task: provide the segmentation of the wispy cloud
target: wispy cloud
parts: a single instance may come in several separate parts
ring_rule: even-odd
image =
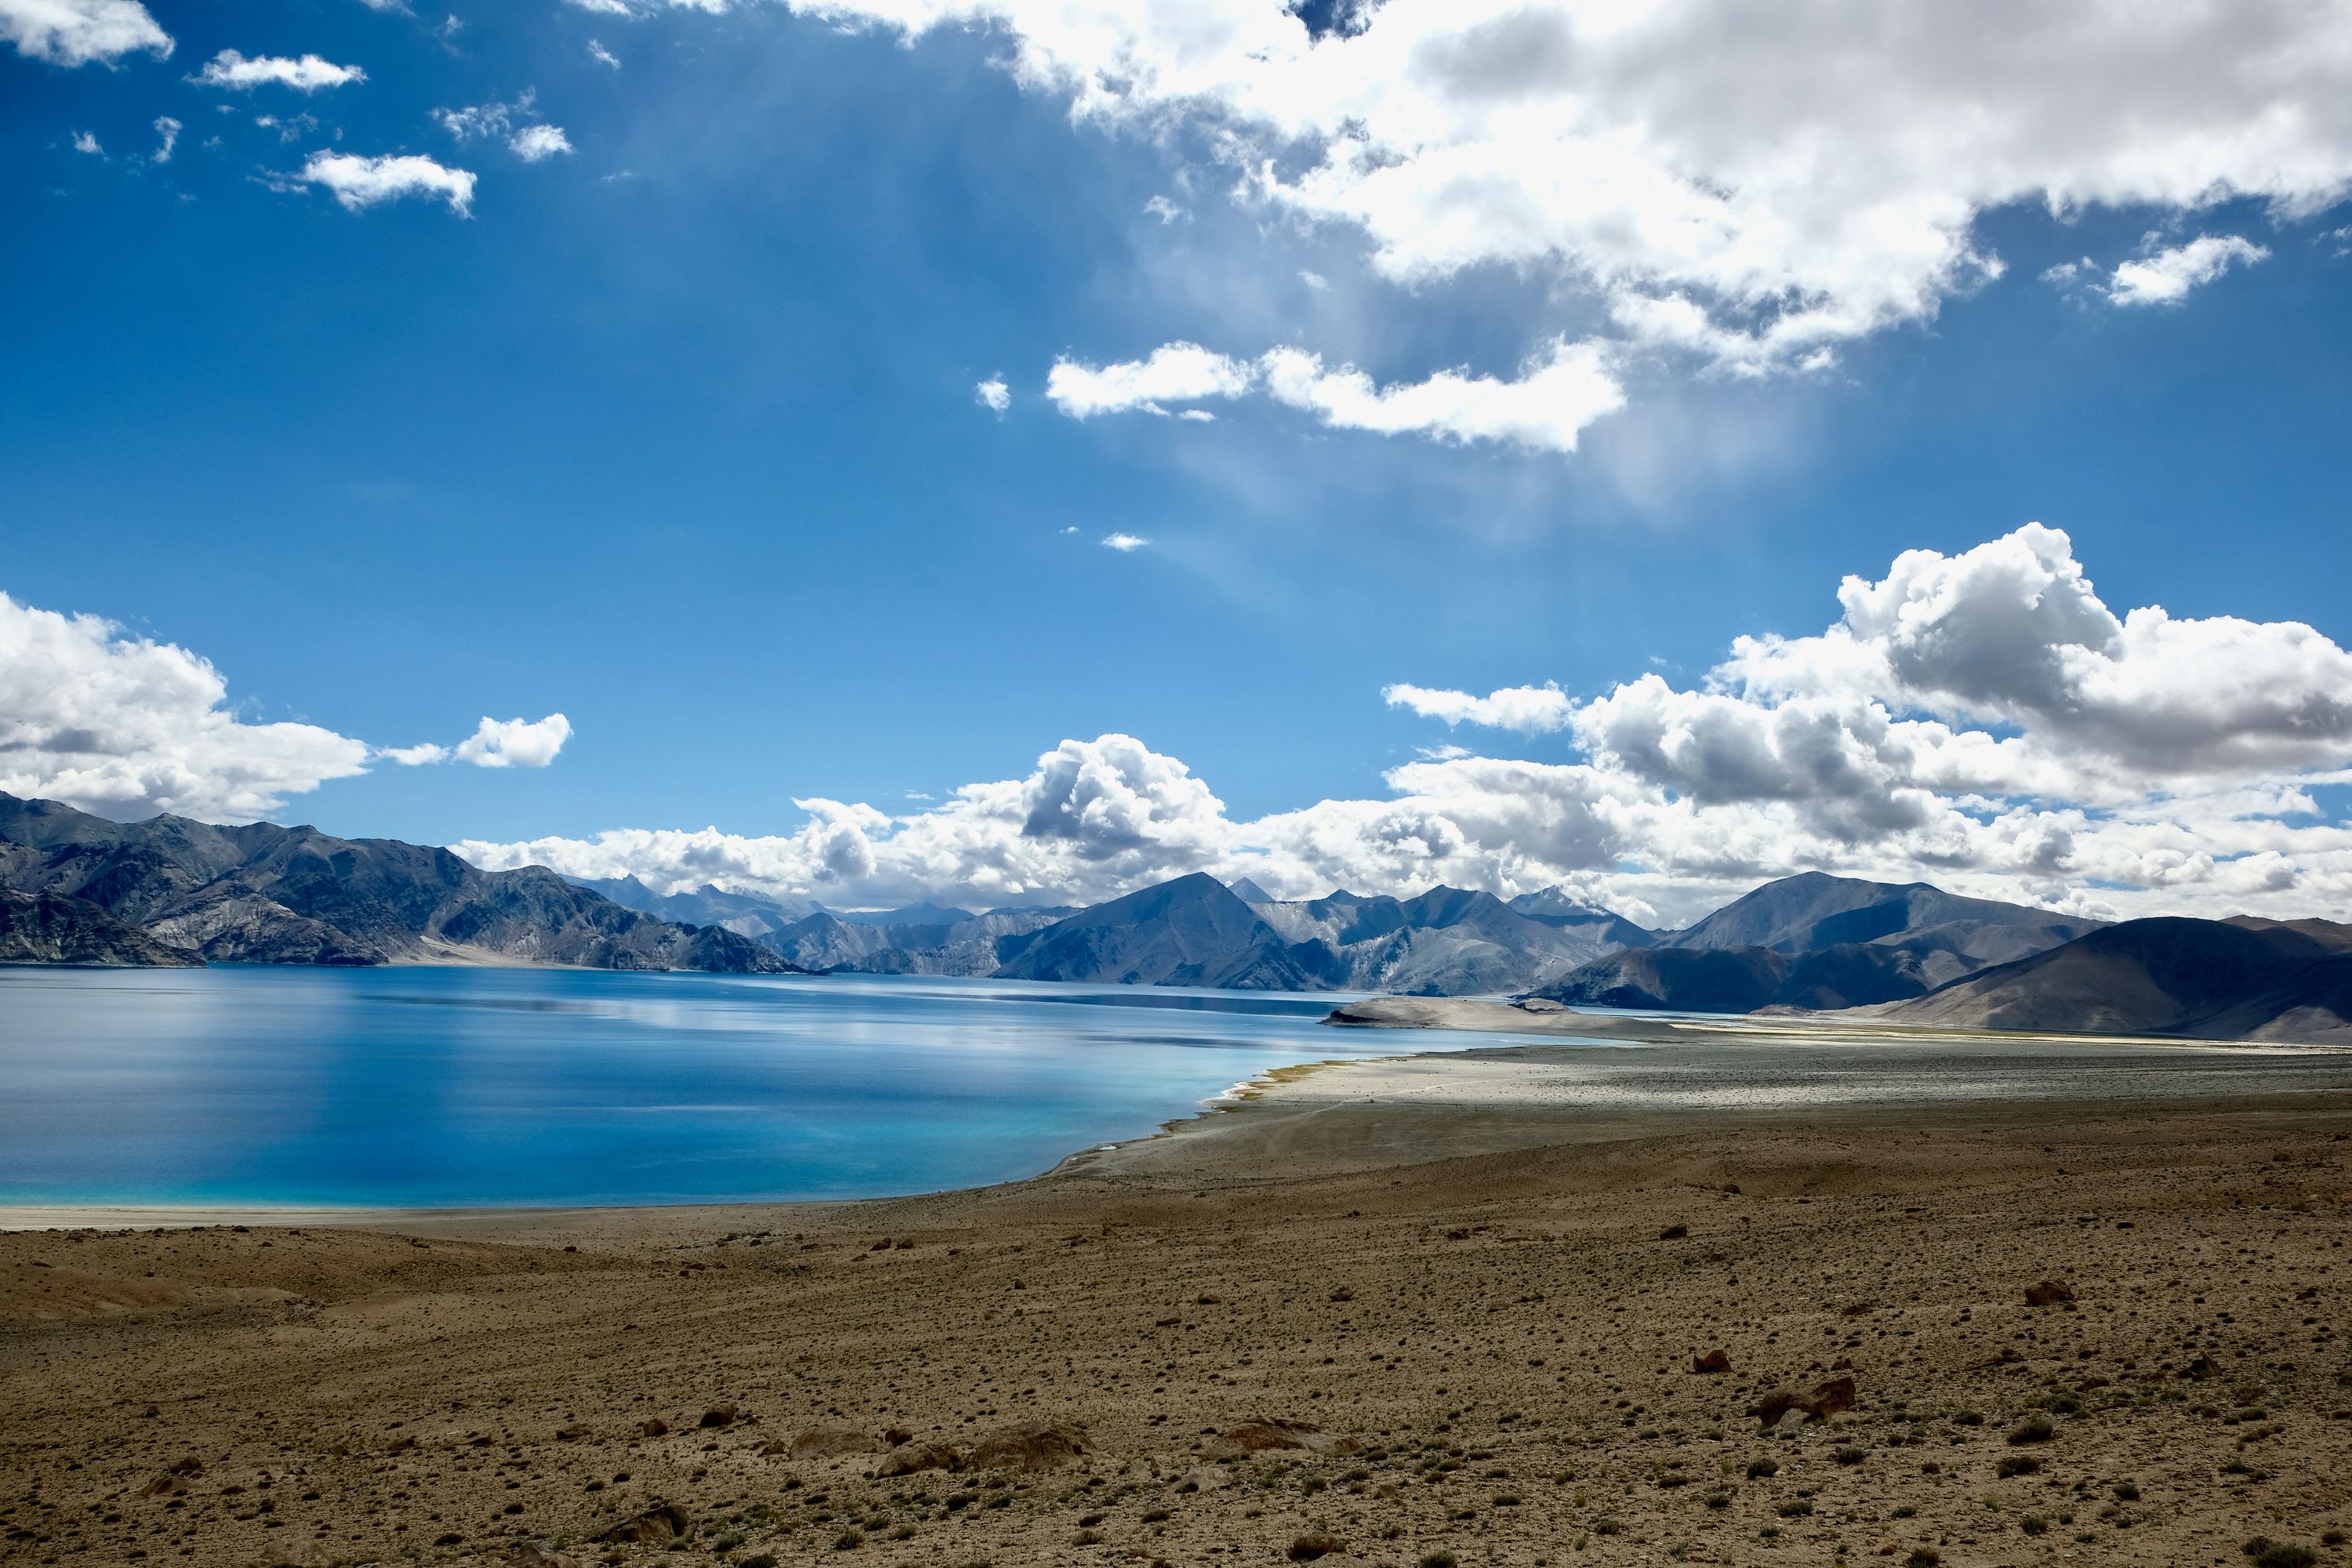
[[[236,49],[223,49],[191,79],[206,86],[247,92],[270,84],[309,94],[366,80],[366,73],[358,66],[336,65],[313,53],[296,58],[267,57],[247,58]]]
[[[356,212],[414,195],[442,199],[459,216],[468,216],[477,176],[471,171],[446,166],[424,155],[405,154],[370,157],[321,151],[311,155],[297,178],[299,183],[316,184],[329,190],[345,209]]]
[[[2159,249],[2141,259],[2124,262],[2116,268],[2106,296],[2117,306],[2176,304],[2184,300],[2193,289],[2219,279],[2234,265],[2252,265],[2269,258],[2269,249],[2238,236],[2200,236],[2182,245]]]

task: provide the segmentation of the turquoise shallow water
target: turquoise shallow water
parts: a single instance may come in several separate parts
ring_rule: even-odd
[[[221,966],[194,972],[0,968],[0,1203],[493,1205],[866,1196],[946,1189],[1034,1175],[1076,1150],[1146,1134],[1231,1086],[1281,1064],[1397,1051],[1398,1039],[1319,1026],[1336,997],[1059,986],[898,977],[747,977],[461,968],[342,971]],[[1412,1049],[1497,1043],[1494,1037],[1413,1039]]]

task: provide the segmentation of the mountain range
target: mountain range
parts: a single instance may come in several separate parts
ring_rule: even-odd
[[[1542,997],[1572,1005],[1741,1013],[1773,1005],[1826,1010],[1918,997],[1980,969],[2045,952],[2100,928],[2104,922],[2023,906],[1952,895],[1926,884],[1894,885],[1808,872],[1768,884],[1688,927],[1601,958],[1536,991]]]
[[[0,794],[0,888],[14,895],[0,910],[0,958],[9,962],[168,963],[213,962],[363,966],[394,963],[474,962],[780,973],[796,967],[772,949],[721,927],[674,923],[624,906],[540,868],[486,873],[446,850],[383,839],[338,839],[307,826],[219,826],[170,815],[120,825],[66,805]]]
[[[1871,1015],[1901,1023],[2002,1030],[2104,1033],[2352,1045],[2352,926],[2316,920],[2283,922],[2238,916],[2226,921],[2160,917],[2119,923],[2024,960],[1984,970],[1916,999],[1868,1010]]]
[[[1281,901],[1254,882],[1189,874],[1088,908],[1024,907],[976,911],[929,902],[887,911],[849,911],[714,888],[661,895],[634,879],[582,882],[537,867],[487,873],[446,850],[383,839],[338,839],[307,826],[218,826],[172,816],[121,825],[58,804],[0,795],[0,963],[164,965],[222,962],[329,965],[471,962],[751,973],[833,972],[983,976],[1027,981],[1537,998],[1574,1005],[1723,1013],[1795,1009],[1943,1027],[2352,1042],[2352,927],[2322,921],[2095,920],[1910,885],[1808,873],[1769,883],[1681,931],[1652,931],[1554,888],[1505,900],[1485,891],[1438,887],[1411,898],[1349,893]]]

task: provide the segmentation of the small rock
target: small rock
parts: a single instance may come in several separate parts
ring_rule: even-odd
[[[640,1435],[646,1437],[656,1437],[667,1435],[670,1429],[665,1420],[658,1418],[650,1418],[642,1422],[639,1426]]]
[[[2074,1293],[2067,1284],[2053,1279],[2046,1279],[2036,1284],[2027,1287],[2024,1293],[2026,1304],[2033,1308],[2069,1303],[2074,1300]]]
[[[1690,1235],[1686,1225],[1677,1223],[1670,1225],[1663,1228],[1659,1235],[1659,1240],[1671,1240],[1685,1238]]]
[[[697,1426],[702,1428],[721,1428],[730,1426],[738,1419],[739,1410],[736,1405],[730,1403],[712,1406],[705,1410]]]

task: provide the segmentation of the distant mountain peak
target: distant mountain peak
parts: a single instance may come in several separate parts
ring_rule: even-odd
[[[1229,885],[1229,890],[1244,902],[1253,905],[1271,904],[1278,901],[1251,878],[1244,877]]]

